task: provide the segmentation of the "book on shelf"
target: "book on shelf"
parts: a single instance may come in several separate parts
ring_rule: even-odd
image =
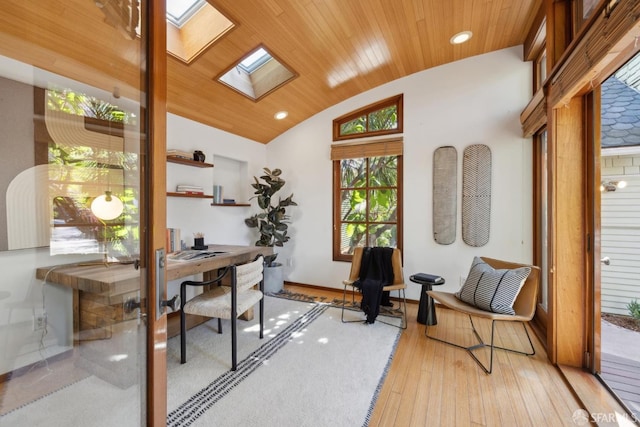
[[[215,256],[220,253],[219,251],[197,250],[183,250],[169,255],[167,259],[178,261],[190,261],[194,260],[207,258]]]
[[[236,204],[235,199],[223,199],[223,204]]]
[[[181,242],[180,229],[176,228],[167,228],[166,247],[166,252],[171,253],[177,252],[181,250]]]
[[[204,191],[203,187],[183,184],[180,184],[176,186],[176,192],[180,193],[191,194],[196,194],[203,195]]]
[[[194,153],[176,149],[167,149],[166,154],[167,156],[172,157],[184,158],[185,159],[193,160],[193,154]]]
[[[178,193],[188,195],[204,195],[204,192],[202,191],[176,191],[176,193]]]

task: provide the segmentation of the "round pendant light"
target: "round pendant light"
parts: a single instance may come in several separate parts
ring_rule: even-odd
[[[123,211],[123,202],[117,197],[112,195],[112,191],[105,191],[105,194],[97,197],[91,202],[91,210],[95,216],[102,220],[111,220],[120,216]]]

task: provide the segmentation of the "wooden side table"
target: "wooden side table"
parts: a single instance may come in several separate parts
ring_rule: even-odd
[[[445,281],[442,277],[435,275],[423,273],[418,273],[410,276],[410,280],[415,283],[420,284],[422,287],[420,298],[417,318],[417,322],[423,324],[431,326],[437,324],[437,320],[435,308],[435,305],[432,298],[426,292],[432,290],[432,286],[437,285],[441,285],[445,283]]]

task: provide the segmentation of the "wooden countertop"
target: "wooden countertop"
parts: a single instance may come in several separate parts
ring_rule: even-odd
[[[74,289],[94,293],[104,293],[119,294],[140,288],[140,270],[136,270],[133,265],[112,264],[107,266],[101,264],[95,265],[81,265],[81,263],[44,267],[36,269],[36,277],[47,282],[56,283]],[[165,274],[168,281],[214,270],[229,265],[248,262],[252,260],[259,254],[273,254],[273,248],[268,247],[223,245],[209,245],[207,250],[224,252],[211,257],[190,261],[167,261]]]

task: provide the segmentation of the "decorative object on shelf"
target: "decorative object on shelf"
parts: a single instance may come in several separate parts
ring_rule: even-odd
[[[219,204],[223,203],[223,187],[220,185],[214,185],[213,188],[213,203],[215,204]]]
[[[199,150],[195,150],[193,153],[193,160],[195,161],[204,162],[206,158],[205,154],[201,151]]]
[[[457,195],[457,152],[454,146],[444,146],[436,149],[434,153],[433,160],[433,237],[436,242],[443,245],[448,245],[453,243],[456,237]]]
[[[259,240],[255,242],[255,246],[275,247],[281,247],[291,238],[287,234],[288,226],[290,217],[286,213],[286,207],[298,205],[293,200],[293,194],[284,199],[278,198],[278,204],[272,204],[272,197],[285,186],[285,181],[281,177],[282,171],[278,169],[271,170],[263,167],[264,175],[259,179],[254,176],[255,182],[251,185],[255,190],[253,198],[257,199],[258,205],[262,212],[245,219],[245,224],[251,228],[257,228],[260,234]],[[278,254],[264,257],[268,268],[265,269],[265,292],[278,292],[283,288],[282,269],[282,264],[274,262]],[[271,274],[277,276],[272,278]]]
[[[462,236],[465,243],[474,247],[481,247],[488,243],[490,232],[491,206],[491,152],[488,146],[481,144],[476,144],[466,147],[463,155],[463,178],[462,201]]]
[[[208,248],[208,246],[204,244],[204,234],[200,232],[196,232],[198,233],[194,233],[194,247],[193,245],[191,249],[196,250],[204,250]]]

